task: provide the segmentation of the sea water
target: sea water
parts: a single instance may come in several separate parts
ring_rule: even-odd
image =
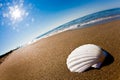
[[[120,8],[114,8],[116,9],[111,9],[98,12],[91,14],[85,16],[74,20],[59,26],[41,35],[32,40],[30,43],[34,42],[42,38],[45,38],[59,33],[62,32],[69,30],[78,29],[92,26],[93,25],[100,24],[108,22],[115,20],[119,20],[118,19],[120,20]]]

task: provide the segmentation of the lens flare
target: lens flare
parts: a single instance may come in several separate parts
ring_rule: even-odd
[[[22,19],[25,14],[25,11],[18,6],[17,5],[15,6],[9,7],[9,12],[11,20],[15,21],[19,20],[23,20]]]

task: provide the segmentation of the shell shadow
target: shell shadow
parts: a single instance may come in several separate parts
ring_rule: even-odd
[[[113,63],[114,61],[114,57],[107,51],[103,49],[101,50],[107,55],[105,59],[100,68],[97,68],[98,70],[104,66],[107,66]],[[91,67],[89,68],[85,71],[93,70],[96,68]]]
[[[103,52],[107,54],[106,58],[105,58],[104,62],[103,62],[101,67],[109,65],[113,63],[114,62],[114,58],[110,53],[103,49],[101,50],[105,51]]]

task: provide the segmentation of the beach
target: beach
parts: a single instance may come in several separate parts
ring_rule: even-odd
[[[45,38],[41,39],[36,42],[18,49],[14,51],[5,58],[0,65],[0,80],[120,80],[120,51],[119,53],[120,47],[120,20],[115,20],[117,21],[107,22],[109,23],[100,24],[90,27],[79,29],[71,30],[67,31]],[[94,44],[98,45],[108,52],[113,56],[114,60],[113,62],[108,65],[104,66],[100,69],[92,69],[82,73],[73,73],[69,71],[66,64],[66,60],[69,54],[76,48],[84,44]]]

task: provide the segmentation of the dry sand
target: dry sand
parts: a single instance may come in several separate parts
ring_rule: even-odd
[[[25,47],[23,47],[13,52],[0,64],[0,80],[120,80],[120,21],[118,20],[119,21],[115,21],[99,25],[94,26],[92,27],[75,30],[68,31],[60,33],[56,35],[43,39],[40,40],[32,44]],[[83,73],[71,73],[67,68],[66,64],[66,60],[67,56],[71,53],[72,50],[81,45],[85,44],[88,43],[92,43],[100,46],[104,49],[108,51],[114,58],[114,62],[108,65],[104,66],[100,69],[99,70],[95,69],[89,70]]]

